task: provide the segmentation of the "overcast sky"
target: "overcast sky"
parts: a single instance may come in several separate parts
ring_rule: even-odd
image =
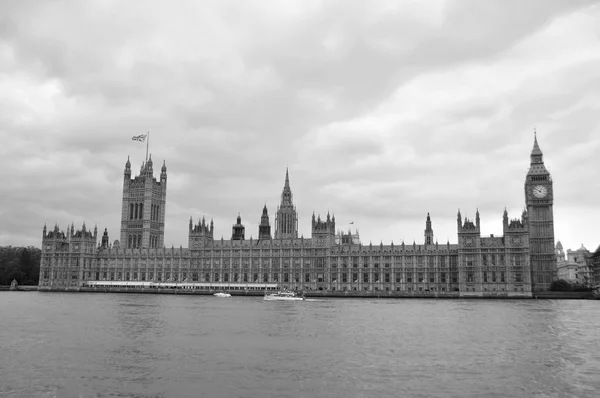
[[[519,217],[525,203],[524,185],[535,127],[546,165],[553,177],[555,193],[555,235],[566,248],[577,249],[582,243],[591,251],[600,245],[600,6],[596,1],[549,0],[455,1],[282,1],[0,1],[0,245],[40,245],[43,223],[108,228],[111,241],[119,238],[123,172],[128,155],[137,173],[145,156],[145,146],[130,137],[151,131],[150,149],[157,177],[164,159],[168,168],[165,245],[187,246],[188,218],[215,218],[215,238],[229,237],[239,211],[248,236],[257,236],[262,208],[266,202],[274,232],[274,221],[287,167],[299,217],[299,233],[309,238],[311,214],[335,213],[338,228],[357,227],[363,243],[422,242],[427,212],[431,213],[435,239],[456,243],[456,210],[471,219],[479,207],[483,235],[502,234],[502,213],[506,206],[510,217]]]

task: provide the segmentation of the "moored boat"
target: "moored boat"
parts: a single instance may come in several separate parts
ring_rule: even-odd
[[[226,292],[219,292],[212,294],[217,297],[231,297],[231,294]]]
[[[275,293],[268,293],[270,294],[265,293],[264,300],[273,301],[301,301],[306,299],[301,295],[297,295],[295,292],[289,291],[279,291]]]

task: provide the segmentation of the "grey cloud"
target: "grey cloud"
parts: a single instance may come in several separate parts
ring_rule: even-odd
[[[342,2],[314,5],[294,4],[232,2],[190,3],[176,6],[148,5],[144,11],[123,3],[118,10],[79,3],[3,2],[0,6],[0,46],[15,53],[2,70],[27,76],[35,86],[54,79],[63,91],[47,102],[54,106],[51,116],[40,114],[25,124],[16,121],[24,105],[0,96],[5,113],[0,116],[0,134],[10,145],[3,162],[14,166],[41,155],[23,148],[22,139],[45,140],[43,148],[56,155],[49,164],[29,171],[0,172],[4,180],[21,182],[3,196],[15,211],[0,215],[0,220],[12,233],[0,232],[0,241],[38,244],[42,221],[106,223],[112,239],[118,239],[121,178],[127,153],[136,171],[144,157],[144,148],[131,142],[131,136],[153,130],[151,150],[156,165],[166,158],[169,171],[166,243],[185,244],[189,216],[215,217],[218,235],[228,236],[238,211],[254,230],[266,201],[273,223],[285,167],[289,166],[303,234],[308,235],[311,210],[335,212],[338,220],[359,219],[364,239],[397,239],[397,235],[421,235],[426,212],[431,210],[439,234],[455,237],[455,212],[458,207],[499,218],[504,206],[519,208],[523,201],[523,180],[528,164],[532,125],[538,125],[549,166],[557,179],[585,183],[562,168],[586,175],[594,161],[557,150],[561,147],[571,148],[573,131],[579,141],[593,141],[599,127],[590,105],[556,116],[584,96],[598,94],[593,62],[565,70],[555,92],[540,97],[539,87],[526,84],[505,96],[482,99],[470,97],[416,122],[399,122],[388,142],[366,129],[357,132],[353,121],[370,114],[413,81],[433,73],[499,62],[511,48],[547,27],[555,18],[565,18],[591,2],[448,2],[438,21],[423,22],[401,8],[381,12],[370,2]],[[355,134],[345,136],[341,127],[338,141],[322,148],[310,132],[323,131],[336,122],[352,127]],[[411,150],[399,160],[385,157],[388,148]],[[564,201],[580,201],[576,193],[562,193]],[[380,236],[393,229],[395,237]]]

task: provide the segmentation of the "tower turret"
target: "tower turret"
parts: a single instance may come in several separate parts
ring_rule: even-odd
[[[148,174],[148,175],[153,176],[153,165],[152,156],[150,153],[149,157],[148,161],[147,161],[145,169]]]
[[[232,227],[232,240],[244,240],[245,238],[245,227],[241,222],[241,217],[238,213],[237,222]]]
[[[429,212],[427,214],[426,223],[426,227],[424,233],[424,237],[425,237],[424,241],[425,245],[432,245],[433,243],[433,236],[434,238],[431,221]]]
[[[204,247],[213,242],[213,223],[211,220],[210,226],[207,224],[204,217],[198,221],[198,224],[194,226],[191,216],[190,219],[188,238],[188,246],[190,249]]]
[[[167,171],[166,162],[167,161],[163,160],[163,164],[161,168],[161,172],[160,179],[162,183],[164,181],[166,184],[167,176]]]
[[[131,164],[128,155],[128,158],[125,167],[124,174],[124,178],[128,179],[129,178],[131,177]]]
[[[326,245],[334,243],[335,239],[335,224],[330,217],[328,213],[327,220],[321,220],[320,215],[318,215],[316,219],[313,212],[312,223],[312,238],[320,244]]]
[[[557,263],[561,263],[566,261],[566,259],[564,249],[562,244],[559,239],[557,242],[555,250],[557,258]]]
[[[269,222],[268,209],[267,211],[266,203],[265,205],[262,212],[261,221],[259,227],[259,240],[271,239],[271,228]]]
[[[104,248],[108,248],[109,244],[109,238],[107,230],[107,228],[105,228],[102,238],[101,247]]]

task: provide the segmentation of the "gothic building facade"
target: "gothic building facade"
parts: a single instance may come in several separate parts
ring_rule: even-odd
[[[125,165],[120,240],[110,244],[106,228],[99,244],[97,230],[87,231],[85,224],[77,232],[72,224],[65,233],[56,226],[50,231],[44,226],[42,241],[42,254],[39,289],[44,290],[79,289],[87,286],[120,287],[125,286],[138,288],[159,287],[198,289],[231,289],[260,290],[270,286],[299,290],[406,296],[422,295],[453,296],[531,296],[534,290],[546,290],[556,275],[556,259],[554,250],[552,181],[544,165],[541,152],[535,138],[530,168],[525,181],[526,207],[520,217],[510,219],[505,208],[502,219],[503,236],[482,236],[479,210],[473,221],[457,214],[457,243],[439,244],[435,239],[432,217],[427,213],[422,243],[361,244],[358,232],[336,230],[335,216],[328,213],[325,217],[312,213],[310,237],[298,236],[298,220],[287,169],[280,203],[277,209],[273,236],[266,204],[261,211],[258,239],[247,239],[241,216],[237,217],[230,239],[214,239],[214,222],[203,218],[196,223],[190,217],[187,248],[164,248],[164,240],[167,170],[163,163],[159,180],[154,179],[151,159],[143,165],[139,175],[132,179],[129,159]]]

